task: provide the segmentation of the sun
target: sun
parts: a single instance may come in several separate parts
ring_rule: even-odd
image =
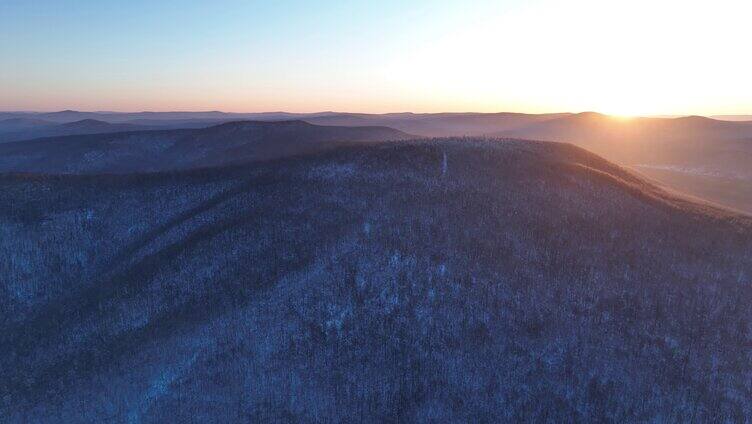
[[[625,120],[646,115],[647,109],[641,99],[633,99],[628,96],[625,96],[620,98],[608,99],[599,110],[603,113],[615,118]]]
[[[628,121],[640,116],[639,114],[631,113],[605,113],[611,118],[620,121]]]

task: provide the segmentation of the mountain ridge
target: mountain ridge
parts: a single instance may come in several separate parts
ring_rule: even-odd
[[[305,422],[324,416],[333,421],[426,421],[621,421],[637,416],[653,421],[665,416],[680,421],[738,420],[752,412],[746,387],[734,383],[752,370],[744,355],[752,336],[745,330],[752,319],[752,256],[752,219],[675,197],[633,173],[581,148],[563,143],[457,138],[356,144],[254,163],[142,175],[0,175],[0,230],[0,266],[15,284],[0,286],[0,320],[7,331],[0,333],[0,367],[8,371],[0,383],[3,415],[11,421],[85,420]],[[687,393],[693,393],[693,408],[685,408]]]
[[[342,143],[408,139],[415,137],[387,127],[346,127],[320,126],[298,120],[294,121],[243,121],[226,123],[199,129],[156,130],[123,132],[56,137],[12,142],[0,144],[0,172],[85,173],[114,172],[118,173],[155,171],[197,167],[218,166],[240,161],[248,162],[306,152],[310,152]]]

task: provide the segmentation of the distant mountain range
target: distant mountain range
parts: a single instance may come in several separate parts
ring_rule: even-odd
[[[644,118],[622,119],[595,113],[582,113],[544,121],[510,130],[493,133],[493,136],[568,142],[578,145],[623,165],[632,166],[640,172],[668,186],[686,193],[752,214],[752,121],[737,122],[716,120],[697,116],[666,119],[662,118]]]
[[[738,122],[722,121],[696,116],[669,119],[659,118],[644,118],[622,119],[596,113],[582,113],[536,123],[510,130],[502,131],[490,134],[495,136],[569,142],[579,145],[623,164],[641,163],[647,161],[654,163],[695,164],[711,165],[708,161],[714,155],[720,152],[728,152],[730,147],[738,145],[752,152],[752,122]],[[717,158],[720,163],[711,163],[729,170],[752,170],[744,164],[729,163],[730,157]]]
[[[733,121],[752,121],[752,115],[714,115],[710,117],[714,119]]]
[[[62,123],[40,120],[32,120],[28,118],[12,118],[0,122],[0,143],[39,138],[70,135],[77,135],[107,133],[130,131],[146,130],[158,128],[154,126],[118,123],[112,123],[91,119]]]
[[[227,122],[245,120],[265,121],[302,120],[319,125],[340,126],[385,126],[416,135],[434,137],[468,135],[482,135],[495,132],[510,130],[534,123],[564,116],[569,114],[544,114],[540,115],[513,113],[449,113],[427,114],[401,113],[377,114],[341,113],[333,112],[307,113],[302,114],[281,112],[257,113],[189,112],[143,112],[137,113],[81,112],[71,110],[51,113],[30,113],[16,112],[0,113],[0,141],[15,141],[40,137],[71,134],[71,130],[54,125],[79,121],[87,122],[92,120],[114,124],[124,124],[137,126],[141,129],[156,129],[200,128]],[[114,132],[119,131],[115,126],[111,131],[100,125],[96,132]],[[26,126],[17,125],[19,121],[29,122]],[[88,133],[82,128],[80,134]]]
[[[202,129],[159,130],[53,137],[0,144],[0,172],[75,173],[105,173],[150,172],[227,165],[233,163],[247,162],[311,152],[350,142],[368,142],[414,138],[414,136],[387,127],[348,127],[320,126],[301,121],[277,121],[273,122],[241,121],[222,124]],[[61,124],[71,127],[85,127],[89,129],[97,127],[112,128],[122,126],[130,128],[129,124],[102,124],[98,121],[78,121],[71,124]]]
[[[326,112],[307,114],[279,112],[260,113],[188,112],[141,112],[137,113],[83,112],[69,110],[50,113],[0,112],[0,143],[38,138],[82,134],[102,134],[141,130],[201,129],[236,120],[279,121],[295,119],[318,125],[346,127],[367,126],[388,127],[406,134],[431,137],[482,136],[569,142],[588,149],[622,165],[630,166],[670,187],[731,207],[752,213],[752,189],[746,190],[752,177],[752,121],[743,120],[744,116],[725,116],[723,120],[696,116],[622,119],[591,112],[574,114],[466,113],[405,113],[371,114]]]
[[[136,112],[132,113],[124,112],[92,112],[68,110],[54,112],[0,112],[0,120],[15,118],[26,118],[61,123],[92,119],[115,123],[126,123],[137,120],[153,120],[158,121],[181,120],[196,120],[216,122],[221,121],[256,120],[290,120],[305,117],[315,117],[336,114],[335,112],[305,113],[272,112],[252,113],[230,113],[217,111],[197,112]]]
[[[510,113],[450,113],[416,114],[411,113],[374,115],[366,114],[346,114],[341,114],[302,118],[309,122],[325,125],[343,125],[347,126],[360,125],[381,125],[420,135],[434,137],[461,136],[476,136],[489,134],[502,131],[508,131],[562,117],[569,116],[569,114],[532,114]]]
[[[505,113],[400,113],[372,114],[331,112],[309,113],[268,112],[264,113],[188,112],[149,112],[127,113],[105,112],[84,112],[68,110],[53,113],[0,112],[0,134],[16,131],[40,129],[44,128],[50,135],[67,135],[54,133],[53,124],[71,123],[75,121],[91,122],[99,121],[98,125],[104,130],[102,123],[138,125],[147,129],[162,128],[199,128],[226,122],[244,120],[266,121],[301,120],[320,125],[349,126],[385,126],[416,135],[433,137],[495,135],[506,133],[531,134],[537,132],[548,138],[553,129],[552,125],[568,131],[567,136],[574,135],[576,125],[586,125],[579,130],[587,136],[592,136],[594,117],[609,118],[605,115],[593,113],[572,114],[568,113],[543,114]],[[675,136],[670,132],[678,128],[684,136],[688,130],[715,131],[723,127],[727,132],[723,135],[730,135],[744,126],[747,132],[752,122],[742,122],[743,116],[727,117],[729,121],[697,117],[663,118],[637,118],[629,120],[629,125],[621,125],[629,130],[620,134],[623,138],[652,129],[662,136]],[[611,130],[619,131],[614,125],[619,119],[614,119],[610,121]],[[640,123],[641,130],[635,130],[635,122]],[[552,121],[541,128],[537,125]],[[734,118],[735,123],[725,124]],[[716,136],[717,131],[708,135]],[[686,125],[693,120],[694,124]]]
[[[48,126],[52,124],[57,124],[91,120],[112,123],[159,127],[170,126],[177,129],[181,125],[192,127],[199,125],[207,126],[224,122],[244,120],[269,121],[290,120],[302,120],[321,125],[352,126],[387,126],[409,133],[424,136],[473,136],[525,130],[529,127],[548,121],[582,120],[583,117],[606,116],[589,112],[578,114],[566,113],[544,114],[505,113],[397,113],[375,114],[327,112],[312,113],[265,112],[261,113],[228,113],[216,111],[204,112],[144,112],[130,113],[108,112],[86,112],[68,110],[59,112],[43,113],[19,112],[0,112],[0,133]],[[685,120],[698,121],[699,117],[680,117],[676,118],[635,118],[628,121],[641,122],[643,126],[652,126],[657,129],[663,125],[666,129]],[[734,115],[718,116],[725,120],[705,118],[708,125],[719,125],[718,122],[740,122],[743,126],[746,116]],[[701,129],[702,124],[697,124],[694,128]],[[734,125],[726,126],[731,132]]]

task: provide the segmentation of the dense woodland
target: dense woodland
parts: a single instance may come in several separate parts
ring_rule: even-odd
[[[485,139],[440,139],[347,146],[319,153],[229,167],[130,175],[61,175],[3,174],[0,178],[0,414],[8,422],[587,422],[746,422],[752,415],[752,219],[678,198],[588,152],[567,144]]]

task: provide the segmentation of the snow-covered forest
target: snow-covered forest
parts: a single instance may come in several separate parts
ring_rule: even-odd
[[[752,412],[752,219],[678,198],[586,151],[566,144],[482,139],[441,139],[354,146],[277,160],[219,168],[130,175],[2,175],[0,181],[0,415],[11,422],[585,422],[743,422]]]

